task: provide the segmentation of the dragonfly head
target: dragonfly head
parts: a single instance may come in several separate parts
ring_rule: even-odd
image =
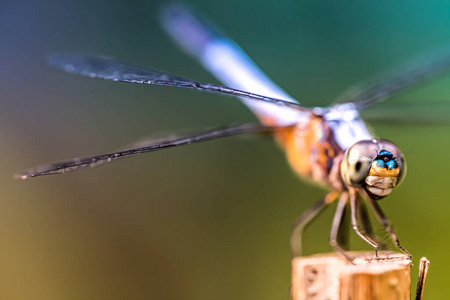
[[[403,156],[397,147],[392,143],[386,140],[373,139],[360,141],[354,144],[346,150],[341,165],[341,175],[342,179],[347,186],[363,190],[371,199],[378,200],[388,195],[402,180],[406,172],[406,165]]]

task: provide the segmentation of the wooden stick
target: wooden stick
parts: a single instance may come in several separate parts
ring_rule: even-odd
[[[422,257],[420,261],[419,272],[416,291],[416,300],[421,300],[423,297],[424,289],[430,263],[431,262],[424,257]]]
[[[352,252],[348,254],[354,259],[352,264],[341,255],[336,253],[314,255],[307,257],[297,257],[292,260],[292,300],[363,300],[372,299],[395,300],[410,300],[410,272],[411,260],[406,255],[392,252],[381,252],[377,259],[372,252]]]

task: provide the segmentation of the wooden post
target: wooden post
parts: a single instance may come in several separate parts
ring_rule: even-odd
[[[411,261],[406,255],[390,252],[381,252],[377,259],[372,252],[349,252],[349,256],[354,259],[352,264],[341,255],[336,253],[314,255],[307,257],[297,257],[292,260],[292,300],[365,300],[372,299],[395,300],[410,300],[410,271]]]

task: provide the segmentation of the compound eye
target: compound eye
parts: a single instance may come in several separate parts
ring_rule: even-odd
[[[389,178],[393,184],[392,188],[393,187],[398,186],[402,181],[406,173],[406,163],[399,149],[395,145],[388,141],[384,140],[379,140],[378,144],[379,144],[380,149],[372,164],[371,169],[369,175],[378,177]]]
[[[403,180],[406,173],[407,168],[406,167],[406,163],[402,156],[401,156],[394,159],[398,166],[399,170],[398,181],[397,185],[399,185]]]
[[[373,161],[377,153],[372,141],[361,141],[356,143],[352,146],[345,152],[343,160],[341,164],[341,175],[344,182],[347,186],[356,187],[361,187],[363,186],[368,175]]]

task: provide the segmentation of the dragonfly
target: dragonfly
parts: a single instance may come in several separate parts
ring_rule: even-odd
[[[184,145],[237,135],[263,133],[271,135],[285,152],[290,165],[300,177],[314,181],[329,191],[301,214],[294,224],[291,236],[291,249],[294,257],[302,255],[302,235],[306,226],[331,204],[337,202],[336,210],[332,221],[329,239],[331,246],[350,261],[344,245],[347,239],[344,228],[349,209],[350,224],[355,233],[375,250],[375,255],[387,245],[375,235],[369,216],[370,209],[400,251],[411,258],[410,254],[403,246],[378,202],[388,196],[404,179],[406,171],[406,162],[403,154],[394,143],[377,137],[369,130],[360,116],[360,112],[392,96],[444,73],[450,69],[450,55],[438,57],[372,82],[364,86],[357,85],[351,88],[328,107],[304,107],[265,75],[239,46],[191,8],[182,4],[170,4],[161,13],[161,24],[170,37],[187,53],[199,62],[225,86],[195,81],[167,73],[125,63],[110,57],[78,54],[59,54],[48,57],[50,65],[66,72],[93,78],[139,84],[167,86],[190,89],[224,95],[241,101],[257,116],[258,122],[238,125],[230,125],[180,137],[174,137],[105,154],[67,160],[36,167],[15,175],[15,179],[24,179],[46,175],[59,174],[87,167],[92,167],[122,158]]]

